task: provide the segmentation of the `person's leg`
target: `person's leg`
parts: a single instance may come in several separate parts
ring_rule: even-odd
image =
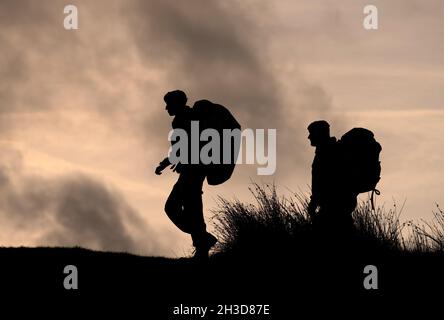
[[[204,170],[198,167],[191,167],[187,174],[184,202],[184,213],[188,222],[189,227],[190,227],[193,244],[196,248],[196,257],[208,258],[208,250],[218,241],[215,237],[206,231],[206,225],[204,220],[202,196],[203,183],[206,176]]]
[[[203,185],[206,175],[202,169],[193,167],[185,167],[182,171],[167,200],[165,206],[165,212],[174,224],[183,232],[191,234],[193,244],[196,248],[196,254],[200,256],[208,256],[208,250],[218,241],[215,237],[206,231],[206,226],[203,213],[202,192]]]
[[[188,220],[184,212],[184,197],[186,197],[186,182],[187,178],[185,174],[181,173],[170,194],[165,204],[165,212],[172,222],[183,232],[191,234],[192,230],[189,225]]]
[[[183,200],[184,214],[188,224],[193,241],[193,245],[197,247],[202,241],[205,241],[206,229],[206,225],[204,219],[203,210],[202,193],[203,183],[205,179],[205,175],[199,170],[192,168],[187,173],[184,196]]]

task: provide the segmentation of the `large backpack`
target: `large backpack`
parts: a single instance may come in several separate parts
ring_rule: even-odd
[[[200,130],[211,129],[215,129],[219,133],[220,141],[220,147],[219,154],[221,155],[220,164],[211,163],[206,165],[207,181],[209,185],[218,185],[228,180],[231,176],[234,170],[239,152],[241,135],[240,130],[241,126],[228,109],[221,105],[213,103],[207,100],[198,100],[193,106],[193,111],[196,119],[199,120],[199,126]],[[238,129],[235,133],[235,137],[230,140],[229,144],[231,158],[229,164],[224,164],[222,160],[224,155],[223,134],[223,129]]]
[[[373,193],[380,194],[376,187],[380,179],[381,171],[381,164],[379,158],[380,153],[382,149],[381,145],[375,140],[373,132],[364,128],[353,128],[342,136],[339,142],[338,140],[341,159],[341,163],[343,172],[344,182],[350,190],[358,194],[368,192],[372,192],[372,207],[373,205]]]

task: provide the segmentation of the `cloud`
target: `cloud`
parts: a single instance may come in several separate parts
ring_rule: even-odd
[[[22,142],[24,147],[54,154],[65,160],[75,163],[79,152],[87,151],[91,159],[81,160],[92,169],[117,161],[112,154],[98,157],[100,129],[79,125],[81,136],[66,130],[61,135],[57,126],[36,124],[40,117],[34,117],[24,126],[20,113],[39,113],[42,119],[53,119],[55,115],[63,115],[64,121],[77,112],[91,117],[84,122],[105,123],[111,140],[116,137],[133,142],[135,135],[141,144],[131,158],[148,157],[147,165],[153,163],[154,156],[161,159],[168,145],[166,140],[170,120],[164,111],[162,98],[165,91],[180,88],[187,92],[191,101],[206,98],[225,105],[234,113],[245,128],[278,128],[278,174],[282,177],[294,172],[307,152],[299,151],[306,143],[306,122],[313,114],[329,116],[332,98],[318,83],[311,83],[297,70],[289,76],[287,70],[276,68],[279,64],[269,47],[279,39],[279,34],[272,34],[262,26],[264,14],[271,20],[275,18],[272,4],[234,0],[225,1],[205,0],[177,1],[168,0],[74,1],[79,10],[79,31],[63,30],[63,1],[42,0],[0,1],[0,50],[2,54],[0,65],[0,139]],[[68,244],[78,243],[98,248],[131,250],[141,247],[143,234],[150,233],[148,227],[141,229],[130,223],[138,215],[124,199],[95,178],[70,172],[61,177],[29,176],[20,173],[20,168],[10,168],[1,171],[0,180],[3,192],[0,196],[3,215],[16,228],[22,227],[32,233],[39,243]],[[232,180],[243,191],[251,178],[256,179],[256,168],[242,168]],[[89,139],[88,148],[79,148],[76,143],[81,144],[80,137]],[[52,145],[44,144],[47,135],[58,137]],[[146,246],[154,240],[147,237]],[[297,65],[298,57],[290,62]]]
[[[166,140],[169,120],[164,111],[162,98],[165,92],[178,88],[186,91],[191,101],[205,98],[226,105],[239,119],[244,127],[273,128],[280,127],[283,121],[282,105],[276,80],[261,52],[265,49],[259,40],[259,34],[253,22],[248,19],[248,12],[236,2],[232,1],[227,2],[195,0],[185,2],[153,0],[155,1],[131,1],[126,8],[125,15],[129,28],[129,34],[137,48],[141,60],[146,68],[154,68],[160,70],[166,79],[157,94],[150,103],[150,113],[147,119],[147,136],[157,145]]]
[[[301,150],[306,143],[305,129],[309,121],[321,114],[329,120],[332,116],[328,113],[332,106],[329,94],[318,84],[307,81],[300,72],[295,71],[284,89],[281,81],[286,70],[278,70],[274,67],[279,62],[271,60],[270,44],[274,43],[276,36],[261,28],[260,16],[267,11],[271,20],[273,16],[273,6],[251,2],[247,4],[237,1],[223,2],[219,1],[197,0],[184,2],[155,0],[130,2],[125,12],[129,27],[129,35],[133,38],[142,61],[149,67],[161,69],[166,79],[163,91],[158,93],[147,121],[147,135],[155,145],[160,145],[159,135],[164,141],[168,128],[164,125],[169,121],[163,109],[162,97],[165,92],[177,88],[185,90],[194,100],[205,98],[225,105],[234,113],[244,128],[276,128],[278,132],[278,173],[283,176],[297,164],[301,164],[305,154],[301,152],[288,153],[289,149]],[[287,99],[290,94],[283,89],[291,90],[291,99]],[[339,124],[343,122],[336,117],[334,121]]]
[[[260,38],[254,24],[248,20],[248,13],[237,3],[232,1],[225,3],[213,1],[196,0],[185,2],[155,0],[157,1],[132,1],[127,14],[130,30],[142,58],[148,65],[160,66],[166,74],[171,87],[181,87],[187,90],[189,94],[197,99],[207,98],[226,103],[242,116],[251,125],[266,125],[277,126],[282,118],[278,86],[275,78],[261,53],[266,48],[258,42]]]
[[[3,221],[18,233],[23,232],[31,235],[35,235],[37,244],[43,245],[66,246],[81,246],[101,250],[158,253],[160,247],[155,239],[155,235],[149,226],[125,200],[121,195],[98,181],[86,176],[74,174],[52,179],[42,177],[25,175],[20,174],[18,170],[11,170],[11,165],[15,166],[18,160],[14,159],[12,163],[4,161],[0,169],[0,213]]]
[[[279,79],[282,75],[276,72],[269,48],[277,36],[262,29],[260,17],[266,12],[273,18],[273,6],[262,3],[234,1],[194,0],[185,2],[153,0],[147,1],[138,0],[109,2],[105,1],[74,1],[79,10],[80,30],[67,32],[62,26],[64,3],[44,0],[37,4],[30,0],[1,2],[0,9],[5,18],[0,22],[0,49],[3,53],[4,63],[0,65],[0,112],[10,112],[48,110],[52,112],[81,109],[98,112],[100,116],[109,120],[109,125],[127,133],[136,135],[149,145],[152,154],[168,144],[166,140],[169,122],[163,107],[162,97],[165,92],[177,88],[183,88],[193,100],[206,98],[223,104],[230,108],[246,128],[277,128],[283,135],[278,140],[283,147],[306,140],[294,134],[287,138],[286,131],[296,127],[306,127],[307,110],[328,110],[331,106],[319,84],[307,83],[299,72],[289,79],[298,98],[287,101]],[[11,130],[15,125],[3,122],[2,127]],[[298,103],[298,99],[310,104]]]
[[[57,183],[54,213],[53,217],[56,223],[56,229],[41,239],[45,242],[54,243],[61,245],[77,243],[109,250],[128,251],[134,251],[136,247],[135,241],[124,226],[124,219],[129,218],[135,215],[134,211],[121,199],[97,182],[85,177],[75,177]]]

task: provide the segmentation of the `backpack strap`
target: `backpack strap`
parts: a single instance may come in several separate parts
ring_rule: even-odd
[[[374,194],[379,195],[380,195],[380,191],[377,189],[373,189],[371,194],[371,198],[370,199],[372,207],[372,211],[375,211],[374,198]]]

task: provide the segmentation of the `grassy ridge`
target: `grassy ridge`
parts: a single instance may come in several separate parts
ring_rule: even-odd
[[[244,256],[251,255],[265,256],[269,254],[288,257],[297,256],[307,250],[325,253],[326,249],[331,249],[331,245],[326,245],[335,241],[335,231],[331,230],[325,239],[323,234],[317,233],[308,213],[308,199],[302,195],[297,194],[292,198],[279,197],[274,186],[262,186],[255,184],[251,190],[256,200],[256,204],[245,204],[239,201],[230,201],[220,198],[220,208],[215,212],[214,219],[220,241],[215,254]],[[348,243],[340,243],[344,248],[334,248],[335,251],[351,249],[364,255],[370,252],[374,254],[386,254],[391,251],[392,254],[444,255],[444,213],[438,206],[432,221],[428,222],[423,220],[419,224],[412,221],[401,222],[400,211],[395,204],[390,210],[380,206],[373,211],[369,202],[364,202],[359,204],[353,215],[355,228]]]
[[[291,199],[279,197],[273,186],[262,187],[255,184],[252,191],[257,201],[255,205],[221,199],[221,206],[214,217],[219,243],[207,263],[199,263],[188,258],[176,259],[137,256],[123,253],[97,252],[80,248],[0,248],[0,290],[9,294],[30,295],[32,299],[56,296],[72,303],[73,298],[86,299],[95,303],[99,297],[116,302],[108,305],[107,310],[128,305],[132,306],[128,310],[139,310],[148,315],[158,314],[158,319],[170,319],[173,306],[182,304],[207,305],[215,307],[219,304],[269,304],[273,306],[275,319],[286,319],[275,314],[299,314],[294,310],[296,300],[298,309],[320,302],[382,299],[404,295],[413,296],[430,294],[444,287],[443,212],[438,208],[434,221],[417,223],[401,221],[396,207],[389,210],[382,208],[372,211],[368,203],[362,203],[354,214],[356,229],[353,235],[346,241],[342,238],[335,239],[334,233],[327,237],[315,230],[307,213],[307,199],[297,195]],[[79,289],[75,291],[64,290],[63,283],[65,276],[63,270],[66,265],[76,265],[79,275]],[[362,272],[367,264],[378,267],[378,290],[372,292],[364,289],[363,282],[366,275]],[[309,307],[312,312],[318,309]]]

